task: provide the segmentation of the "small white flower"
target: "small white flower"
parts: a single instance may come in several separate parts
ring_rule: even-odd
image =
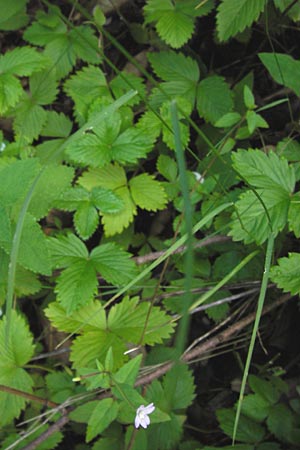
[[[142,405],[138,408],[136,412],[135,422],[135,426],[137,429],[140,425],[141,426],[146,429],[150,423],[150,420],[148,416],[150,414],[155,410],[155,407],[153,403],[152,403],[147,406]]]

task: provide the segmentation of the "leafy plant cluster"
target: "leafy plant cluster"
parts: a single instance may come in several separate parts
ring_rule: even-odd
[[[98,6],[90,17],[80,8],[81,19],[78,23],[66,18],[58,7],[45,1],[32,20],[26,0],[19,0],[5,6],[0,23],[1,32],[17,30],[23,39],[18,47],[6,49],[0,57],[0,117],[4,125],[0,140],[0,303],[4,313],[0,323],[0,391],[2,448],[21,448],[46,432],[66,408],[71,423],[68,430],[76,435],[75,449],[209,449],[183,431],[188,408],[194,401],[197,382],[188,366],[175,359],[177,324],[203,303],[208,304],[230,294],[229,290],[220,291],[223,284],[261,279],[266,242],[273,236],[279,243],[271,268],[267,267],[270,279],[278,288],[297,296],[300,291],[300,252],[285,252],[283,243],[286,235],[295,240],[300,236],[299,208],[300,146],[296,136],[285,136],[270,148],[265,148],[263,136],[269,126],[263,112],[279,106],[285,99],[258,106],[255,96],[254,75],[251,71],[233,84],[219,71],[212,72],[196,55],[185,48],[203,17],[211,14],[216,22],[216,41],[243,40],[254,22],[268,20],[269,11],[278,16],[283,12],[298,27],[299,5],[285,0],[205,0],[146,0],[143,11],[143,22],[130,29],[140,36],[142,32],[156,47],[147,48],[147,71],[139,67],[143,77],[114,66],[100,40],[114,41],[105,24],[107,20]],[[288,388],[279,376],[266,380],[251,374],[249,385],[253,392],[245,397],[237,433],[233,434],[235,409],[221,409],[216,413],[220,427],[227,436],[238,441],[237,449],[280,449],[282,444],[299,445],[299,399],[295,398],[286,405],[281,398]],[[269,50],[259,52],[260,65],[273,81],[299,96],[299,61],[293,56]],[[187,176],[186,186],[193,212],[191,219],[194,235],[209,237],[221,234],[233,239],[211,249],[195,250],[190,297],[185,295],[187,275],[182,246],[196,243],[195,237],[188,236],[187,205],[182,194],[182,170]],[[40,340],[35,325],[35,317],[54,332],[67,347],[68,357],[57,366],[47,342],[48,328]],[[137,407],[155,403],[148,430],[135,430],[133,425]],[[231,310],[226,303],[207,309],[206,314],[212,324],[219,324]],[[36,448],[50,449],[63,445],[64,433],[57,430]],[[155,376],[141,388],[139,380],[171,359],[170,367],[161,378]],[[141,257],[160,251],[154,263],[141,267],[132,256]],[[170,107],[175,102],[178,112],[179,143]],[[17,422],[20,418],[26,422],[24,437],[18,434]],[[48,350],[49,354],[44,364],[36,365],[34,360]],[[180,147],[184,148],[187,168],[180,166]],[[43,400],[53,402],[44,421]],[[200,296],[198,290],[212,286],[210,293]],[[179,292],[176,297],[165,295],[168,290]],[[127,57],[127,51],[117,42],[119,50]],[[167,222],[160,225],[165,213]]]

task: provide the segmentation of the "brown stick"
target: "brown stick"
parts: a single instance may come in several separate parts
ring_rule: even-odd
[[[0,391],[6,392],[12,394],[25,398],[25,399],[39,403],[46,407],[48,407],[55,408],[59,406],[59,404],[43,398],[34,395],[14,388],[8,386],[2,385],[0,385]]]
[[[188,362],[212,349],[216,347],[221,343],[227,340],[232,336],[240,331],[254,321],[256,315],[255,311],[238,322],[229,327],[224,331],[202,343],[182,356],[182,362]],[[36,439],[22,449],[23,450],[34,450],[38,445],[44,441],[51,435],[63,427],[70,420],[67,414],[63,416]],[[150,383],[155,379],[159,378],[170,370],[175,363],[172,361],[168,361],[160,366],[152,372],[139,378],[135,384],[136,387]],[[288,301],[291,297],[290,294],[286,294],[263,309],[262,316]],[[108,391],[97,397],[99,400],[109,395]]]

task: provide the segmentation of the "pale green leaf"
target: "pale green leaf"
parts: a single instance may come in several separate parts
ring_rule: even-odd
[[[90,260],[82,260],[84,259],[76,261],[61,273],[57,279],[55,290],[58,300],[66,310],[68,316],[73,312],[89,302],[97,292],[98,282],[96,275],[94,266]]]
[[[254,186],[261,189],[272,189],[290,193],[294,190],[295,182],[295,177],[294,168],[288,165],[287,160],[279,157],[272,151],[267,154],[262,151],[249,149],[250,150],[239,150],[232,155],[233,165],[234,167],[250,185]]]
[[[78,183],[79,184],[89,191],[98,186],[106,189],[115,190],[121,187],[126,186],[127,182],[126,174],[124,169],[120,166],[116,164],[114,165],[111,164],[103,169],[91,169],[86,172],[79,178]]]
[[[90,419],[88,425],[87,432],[86,441],[89,442],[96,436],[106,429],[111,422],[116,418],[118,413],[119,405],[115,400],[111,398],[107,398],[99,401],[97,405],[93,411]]]
[[[265,66],[273,78],[277,83],[285,86],[291,89],[299,96],[300,94],[300,61],[293,59],[290,55],[286,54],[274,53],[259,53],[259,57],[262,62]]]
[[[156,211],[162,209],[166,206],[167,201],[165,192],[160,182],[156,181],[153,176],[145,173],[132,178],[129,183],[132,197],[137,206],[143,209],[151,211]]]
[[[94,248],[91,253],[90,258],[97,270],[106,281],[116,285],[124,285],[133,279],[136,275],[136,269],[134,261],[130,259],[131,255],[118,247],[113,243],[106,243]]]
[[[78,207],[76,212],[74,216],[74,224],[76,231],[80,237],[84,240],[89,239],[93,234],[97,228],[99,221],[99,215],[97,209],[89,202],[82,202]]]
[[[10,74],[0,73],[0,114],[5,114],[10,107],[14,107],[23,93],[23,90],[20,82],[17,78]]]
[[[300,219],[299,221],[300,213],[300,192],[296,192],[291,198],[290,206],[289,208],[288,215],[289,229],[294,232],[295,235],[298,239],[300,236]]]
[[[65,309],[59,302],[51,302],[45,311],[46,315],[51,322],[59,331],[63,331],[67,333],[81,333],[89,331],[101,330],[106,328],[106,316],[105,311],[99,302],[93,300],[80,308],[68,316]]]
[[[0,56],[0,72],[3,73],[12,74],[20,76],[29,76],[34,72],[39,70],[44,69],[48,61],[42,54],[35,49],[30,47],[24,46],[26,47],[16,47],[14,50],[8,51],[3,55]]]
[[[270,276],[272,281],[276,283],[279,288],[283,289],[284,292],[290,292],[295,295],[300,293],[300,253],[289,253],[289,257],[279,258],[277,266],[272,267]]]
[[[22,367],[32,358],[34,352],[33,339],[25,320],[13,310],[12,311],[10,335],[8,341],[6,341],[6,318],[4,317],[0,322],[0,384],[31,393],[32,392],[33,380]],[[0,415],[0,424],[4,425],[10,422],[13,418],[18,417],[21,411],[25,406],[26,400],[22,397],[5,392],[0,392],[1,410],[5,411],[5,415]]]
[[[254,96],[251,90],[248,85],[245,85],[243,94],[244,96],[244,102],[247,109],[252,110],[256,107],[255,102]]]
[[[232,113],[227,113],[215,122],[214,126],[220,128],[224,128],[231,127],[237,123],[241,120],[241,116],[239,113],[235,112],[230,112]]]
[[[86,247],[80,239],[70,232],[67,236],[61,236],[57,238],[48,238],[48,246],[51,256],[53,262],[56,267],[67,267],[75,262],[79,261],[83,259],[88,260],[88,251]]]
[[[78,186],[75,186],[63,192],[61,196],[55,201],[55,207],[68,211],[73,211],[77,209],[81,204],[86,203],[91,203],[91,192],[89,192],[85,189]]]
[[[217,28],[220,41],[225,41],[242,31],[256,21],[261,13],[264,9],[266,4],[266,0],[222,0],[218,8],[217,21]]]
[[[233,104],[232,93],[228,85],[222,77],[215,75],[213,75],[206,78],[199,83],[197,95],[197,108],[200,116],[204,118],[205,120],[214,124],[222,117],[233,109]]]

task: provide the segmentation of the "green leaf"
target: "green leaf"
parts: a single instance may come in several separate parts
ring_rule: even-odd
[[[0,322],[0,384],[30,393],[32,392],[33,380],[22,367],[32,358],[34,351],[32,336],[24,319],[13,310],[12,311],[10,335],[7,343],[6,338],[6,318],[4,317]],[[19,416],[20,412],[25,406],[26,400],[22,397],[2,391],[0,395],[1,409],[6,412],[0,416],[0,424],[3,426],[7,424],[13,419]]]
[[[170,413],[170,420],[158,424],[154,423],[149,427],[148,435],[148,439],[151,443],[151,449],[155,450],[159,450],[163,448],[167,450],[170,450],[174,448],[178,448],[178,444],[182,436],[182,425],[185,419],[185,416],[181,416]]]
[[[109,95],[106,82],[105,76],[102,70],[98,67],[88,65],[90,66],[84,67],[81,71],[77,71],[75,75],[73,75],[65,82],[64,89],[67,95],[71,97],[75,103],[76,117],[83,121],[87,120],[88,109],[90,105],[95,99],[104,95]]]
[[[30,91],[33,99],[37,104],[42,105],[47,105],[53,103],[58,93],[58,89],[53,68],[49,67],[45,69],[44,68],[43,72],[35,73],[30,77],[29,81]]]
[[[298,192],[293,195],[292,195],[289,209],[288,214],[289,229],[294,232],[295,235],[298,239],[300,236],[300,223],[299,219],[300,211],[300,192]]]
[[[90,258],[97,270],[106,281],[116,285],[125,285],[136,276],[136,269],[134,261],[130,259],[130,254],[119,248],[113,243],[106,243],[94,248],[91,253]]]
[[[267,419],[267,425],[270,432],[278,439],[284,442],[288,442],[293,426],[294,419],[291,411],[285,404],[282,403],[272,406],[270,413]]]
[[[124,204],[122,210],[117,213],[101,213],[102,219],[102,223],[104,227],[105,236],[108,237],[120,233],[132,223],[135,215],[137,214],[137,209],[135,204],[132,199],[130,192],[128,188],[124,186],[117,189],[115,192]]]
[[[179,48],[189,40],[194,30],[195,17],[204,15],[210,12],[214,5],[213,1],[209,0],[199,7],[195,8],[199,5],[199,0],[185,0],[184,2],[167,0],[148,0],[146,5],[144,8],[146,23],[152,22],[156,22],[156,29],[160,37],[173,48]]]
[[[261,422],[266,419],[270,411],[271,406],[264,398],[257,394],[249,394],[243,399],[242,408],[242,413],[247,417],[252,420],[256,422]]]
[[[47,63],[49,62],[48,59],[35,49],[30,47],[24,46],[26,47],[16,47],[14,50],[8,51],[3,55],[0,55],[0,73],[12,74],[20,76],[30,76],[33,72],[41,70],[45,68]]]
[[[92,301],[83,306],[76,311],[69,315],[67,315],[65,308],[57,302],[52,302],[44,312],[54,326],[59,330],[68,333],[81,333],[89,331],[94,331],[101,330],[106,328],[106,316],[105,311],[99,302],[95,301]]]
[[[1,22],[3,21],[4,22],[11,18],[13,16],[14,16],[22,10],[25,6],[28,1],[29,0],[15,0],[14,2],[8,3],[4,0],[0,0],[0,6],[2,11],[1,16]]]
[[[86,441],[89,442],[96,436],[106,429],[111,422],[117,417],[119,406],[119,404],[111,398],[107,398],[99,401],[97,405],[93,411],[90,419],[88,423],[87,433],[86,437]]]
[[[178,114],[180,134],[182,144],[183,148],[186,148],[189,142],[190,138],[190,132],[189,127],[186,123],[185,117],[191,115],[192,107],[192,103],[187,99],[179,96],[176,100],[178,107]],[[162,125],[163,136],[163,140],[170,149],[175,150],[175,145],[173,129],[170,105],[171,107],[171,101],[168,100],[161,105],[160,111],[160,115],[166,125]]]
[[[47,111],[47,120],[45,125],[42,130],[41,136],[66,138],[70,135],[72,128],[72,124],[71,120],[67,116],[62,113],[58,113],[55,111]]]
[[[177,164],[174,159],[166,155],[161,154],[158,158],[157,163],[157,169],[167,180],[171,182],[175,182],[177,178],[178,174],[178,169]]]
[[[113,191],[99,187],[97,187],[92,189],[91,195],[91,199],[93,203],[98,209],[104,213],[116,213],[122,210],[124,205],[120,197],[117,196]]]
[[[300,94],[300,82],[298,74],[300,73],[300,61],[293,59],[290,55],[286,54],[274,53],[259,53],[259,57],[262,62],[265,66],[273,78],[277,83],[285,86],[291,89],[299,96]]]
[[[57,238],[48,238],[48,246],[54,266],[57,268],[63,267],[67,267],[72,264],[83,259],[88,260],[88,251],[86,247],[80,239],[70,232],[67,236],[60,236]]]
[[[108,328],[114,333],[129,342],[153,345],[155,343],[161,343],[163,339],[168,338],[172,332],[174,327],[174,324],[170,322],[169,317],[158,307],[152,307],[149,315],[149,311],[150,305],[145,303],[138,304],[138,298],[134,298],[130,299],[126,297],[122,301],[122,302],[112,307],[108,317]]]
[[[295,295],[300,293],[300,253],[289,253],[289,257],[280,258],[278,261],[278,265],[271,268],[270,277],[272,281],[276,283],[279,288],[283,289],[284,292],[290,292]]]
[[[276,234],[286,226],[289,204],[289,194],[281,190],[266,190],[260,189],[255,192],[260,197],[261,201],[257,198],[253,191],[247,191],[242,194],[235,205],[236,211],[232,217],[231,230],[229,234],[235,241],[242,240],[247,244],[254,242],[261,245],[268,237],[272,228],[273,232]]]
[[[111,150],[111,155],[113,160],[122,163],[136,163],[139,158],[145,157],[147,153],[151,151],[153,146],[153,141],[152,136],[144,133],[139,128],[135,128],[131,127],[133,128],[129,128],[119,135],[113,144]]]
[[[193,86],[195,88],[200,76],[198,64],[191,58],[186,56],[182,53],[177,53],[173,51],[164,51],[157,53],[149,53],[148,58],[154,71],[155,71],[156,75],[165,81],[176,81],[180,80],[186,82],[187,87],[191,88]]]
[[[45,109],[39,105],[33,103],[31,98],[27,96],[20,104],[17,110],[13,126],[16,137],[16,139],[26,140],[26,142],[30,143],[40,135],[41,131],[45,124],[47,119],[47,115]]]
[[[91,190],[96,187],[100,187],[112,190],[115,190],[121,187],[126,186],[127,182],[126,172],[122,167],[116,164],[114,165],[111,164],[104,169],[91,169],[84,173],[78,180],[78,184],[82,186],[87,190]]]
[[[279,401],[280,397],[284,391],[284,389],[280,389],[274,381],[274,379],[266,380],[262,378],[252,375],[250,375],[248,379],[251,389],[258,395],[263,398],[265,402],[271,405],[275,404]]]
[[[88,303],[97,292],[98,283],[94,266],[90,260],[83,260],[83,259],[73,263],[73,264],[62,272],[57,279],[57,282],[55,290],[58,300],[66,310],[68,316],[69,315],[80,307]]]
[[[1,115],[5,114],[10,107],[14,107],[23,93],[23,90],[20,81],[13,76],[14,75],[4,73],[0,73],[0,113]]]
[[[239,424],[238,429],[236,435],[236,440],[248,443],[255,443],[259,442],[263,439],[265,435],[265,431],[263,427],[242,415],[241,415],[239,420]],[[236,412],[232,409],[219,409],[217,412],[217,417],[219,421],[221,428],[226,435],[232,438],[235,416]]]
[[[142,98],[145,98],[146,92],[146,88],[142,78],[137,76],[132,73],[121,72],[116,76],[113,79],[110,83],[110,87],[113,93],[115,98],[119,98],[124,94],[130,89],[137,90],[138,95],[132,98],[127,104],[131,106],[138,104]]]
[[[257,20],[260,14],[264,9],[266,4],[266,0],[222,0],[218,8],[217,21],[217,27],[219,39],[222,41],[226,41],[231,37],[236,35]]]
[[[76,231],[80,237],[84,240],[89,239],[93,234],[97,228],[99,223],[99,215],[96,208],[89,202],[82,202],[78,207],[76,212],[74,216],[74,223]]]
[[[245,105],[248,110],[252,110],[256,107],[255,102],[255,100],[252,92],[248,85],[245,85],[243,95],[244,93],[244,101]]]
[[[249,184],[258,188],[263,189],[277,190],[281,192],[291,193],[294,189],[295,183],[295,177],[294,168],[288,165],[287,159],[278,157],[272,150],[268,155],[261,151],[249,149],[250,150],[239,150],[232,154],[233,166]]]
[[[215,122],[214,126],[220,128],[224,128],[231,127],[237,123],[241,120],[241,116],[240,114],[235,112],[230,112],[232,113],[228,113],[223,116]]]
[[[37,220],[47,215],[48,211],[54,206],[54,201],[61,195],[63,191],[70,187],[74,174],[74,169],[63,165],[50,165],[44,169],[43,174],[37,182],[30,202],[28,210]]]
[[[188,369],[187,365],[181,364],[177,364],[164,376],[162,384],[164,390],[164,394],[168,402],[169,407],[169,411],[187,408],[192,402],[195,396],[195,391],[194,380],[192,374]]]
[[[232,93],[228,85],[222,77],[215,75],[206,78],[199,83],[197,97],[197,107],[199,115],[209,122],[213,124],[217,122],[222,117],[233,109],[233,104]]]
[[[137,206],[150,211],[156,211],[162,209],[166,206],[167,201],[165,192],[160,182],[156,181],[153,176],[145,173],[137,176],[131,179],[129,183],[132,197]]]
[[[139,370],[142,360],[142,355],[140,354],[125,364],[114,374],[113,378],[118,384],[123,383],[121,384],[126,384],[132,387],[134,386]]]

